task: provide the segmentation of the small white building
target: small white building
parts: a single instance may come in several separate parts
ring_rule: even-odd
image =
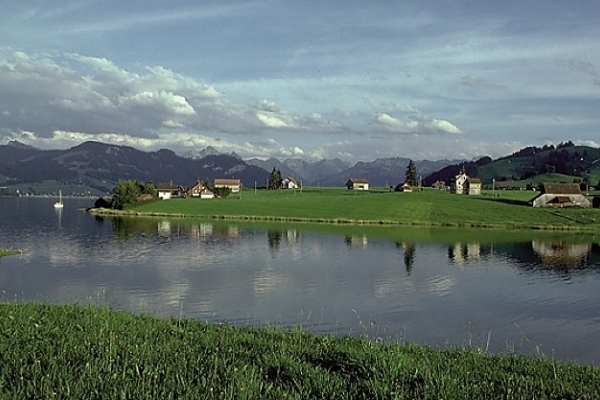
[[[293,178],[292,177],[288,177],[282,181],[282,188],[285,189],[297,189],[301,187],[300,183]]]
[[[480,178],[475,178],[469,177],[466,173],[465,169],[463,168],[460,173],[453,178],[450,185],[451,193],[456,194],[477,195],[481,195],[481,188],[482,184]]]
[[[242,184],[240,179],[226,179],[218,178],[214,180],[214,185],[213,185],[215,189],[220,188],[229,188],[231,189],[231,193],[237,193],[241,190],[241,186]]]
[[[164,200],[174,198],[181,197],[185,192],[181,186],[170,183],[161,183],[157,187],[158,198]]]
[[[360,179],[352,178],[347,181],[346,186],[349,190],[357,190],[368,191],[369,189],[369,182],[365,179]]]
[[[543,183],[541,193],[534,197],[529,203],[534,207],[552,207],[565,208],[569,207],[590,208],[592,207],[592,202],[582,194],[579,184],[575,183]]]

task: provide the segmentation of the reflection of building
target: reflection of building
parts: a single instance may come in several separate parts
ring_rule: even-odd
[[[288,242],[295,243],[297,240],[299,236],[299,231],[295,229],[288,229],[286,232],[286,238]]]
[[[166,220],[163,220],[158,223],[157,231],[160,236],[170,236],[171,234],[171,226],[170,221]]]
[[[591,250],[591,243],[576,243],[554,242],[542,242],[533,240],[532,243],[532,247],[534,251],[540,258],[543,264],[552,265],[577,266],[580,262],[584,260]]]
[[[212,224],[210,223],[201,223],[198,225],[192,225],[191,228],[191,234],[193,237],[204,238],[211,236],[213,232]]]
[[[368,239],[366,235],[353,235],[349,236],[346,236],[345,240],[347,245],[353,247],[363,248],[367,246],[368,242]]]
[[[469,262],[477,261],[480,257],[481,251],[479,243],[471,243],[465,244],[461,243],[457,243],[448,247],[448,255],[450,259],[454,264],[461,265],[465,264]]]

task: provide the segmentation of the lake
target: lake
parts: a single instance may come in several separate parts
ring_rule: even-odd
[[[52,198],[0,198],[0,248],[24,248],[26,253],[0,259],[0,289],[3,302],[37,301],[59,303],[109,304],[112,308],[156,315],[192,318],[243,325],[301,326],[303,330],[344,335],[365,335],[375,340],[419,343],[443,348],[463,346],[496,352],[509,352],[600,365],[600,247],[596,236],[542,232],[464,231],[393,227],[324,226],[300,224],[257,224],[185,219],[97,218],[79,209],[93,205],[93,199],[64,199],[64,210],[54,210]]]

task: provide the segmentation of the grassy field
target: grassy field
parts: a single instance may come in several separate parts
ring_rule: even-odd
[[[214,200],[176,199],[144,204],[131,211],[133,214],[150,215],[190,216],[223,219],[273,220],[293,222],[324,222],[346,224],[394,224],[439,227],[466,227],[510,229],[538,229],[582,230],[595,231],[600,230],[600,209],[576,209],[532,208],[526,204],[537,193],[525,191],[503,191],[487,192],[480,196],[460,196],[432,189],[411,193],[398,193],[385,190],[372,190],[368,192],[360,192],[328,188],[307,188],[302,191],[287,191],[245,190],[242,194]]]
[[[269,327],[236,327],[193,321],[139,316],[106,308],[74,305],[0,304],[0,398],[147,399],[310,399],[314,398],[345,399],[600,399],[600,368],[519,356],[514,354],[490,355],[479,349],[439,349],[400,343],[376,343],[365,338],[318,336],[298,330],[286,330]]]

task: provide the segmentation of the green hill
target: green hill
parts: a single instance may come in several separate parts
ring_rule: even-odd
[[[450,180],[464,167],[470,176],[481,178],[484,186],[491,186],[493,179],[500,186],[525,186],[529,184],[535,186],[544,181],[567,182],[578,182],[592,186],[600,186],[600,149],[587,146],[575,146],[571,141],[557,145],[546,145],[542,147],[527,147],[510,155],[494,160],[487,156],[475,161],[449,166],[427,177],[424,182],[428,186],[438,180],[442,180],[449,184]]]

